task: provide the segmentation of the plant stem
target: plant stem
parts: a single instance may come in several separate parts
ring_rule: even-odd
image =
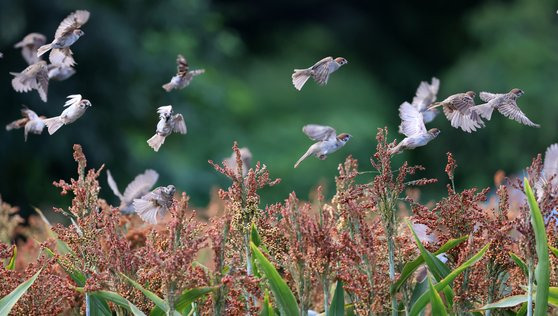
[[[530,257],[528,260],[528,285],[527,296],[528,294],[527,301],[527,316],[532,316],[533,312],[532,296],[533,282],[533,261]]]
[[[388,246],[389,268],[389,275],[392,285],[395,281],[395,272],[394,245],[393,236],[388,235]],[[392,315],[396,316],[398,315],[397,308],[397,299],[394,293],[391,297],[392,301]]]
[[[329,288],[329,283],[327,278],[324,274],[322,277],[322,281],[324,296],[324,307],[325,315],[328,316],[329,316],[329,295],[330,297]]]

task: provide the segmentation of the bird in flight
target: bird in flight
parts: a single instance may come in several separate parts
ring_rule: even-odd
[[[334,59],[331,57],[326,57],[319,61],[311,67],[306,69],[294,69],[294,73],[292,75],[292,82],[294,86],[297,90],[301,90],[304,85],[311,76],[319,85],[326,85],[328,81],[330,74],[334,72],[344,65],[348,63],[346,59],[342,57],[338,57]]]
[[[303,127],[302,131],[312,140],[317,141],[317,142],[310,146],[304,155],[303,154],[293,167],[297,168],[300,163],[305,159],[313,155],[321,160],[325,160],[328,155],[338,150],[346,144],[352,137],[350,134],[344,133],[337,135],[335,129],[329,126],[311,124]]]

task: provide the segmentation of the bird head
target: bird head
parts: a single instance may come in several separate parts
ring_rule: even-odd
[[[173,196],[176,190],[174,185],[169,185],[164,188],[165,193],[171,196]]]
[[[80,29],[75,29],[73,32],[73,34],[79,37],[83,36],[85,33]]]
[[[347,64],[348,62],[345,58],[341,57],[338,57],[334,59],[336,63],[337,61],[337,63],[342,66],[343,65]]]
[[[524,93],[524,91],[520,89],[516,88],[515,88],[511,90],[512,91],[510,92],[518,97],[522,96]]]
[[[429,130],[428,129],[428,133],[434,137],[434,138],[438,136],[439,135],[441,131],[437,128],[433,128]]]
[[[80,107],[83,108],[87,108],[92,106],[91,102],[89,100],[85,99],[80,102]]]
[[[342,133],[337,136],[337,139],[343,142],[344,143],[348,142],[352,137],[350,134],[344,133]]]
[[[475,98],[476,94],[474,91],[467,91],[465,94],[470,97],[473,98]]]

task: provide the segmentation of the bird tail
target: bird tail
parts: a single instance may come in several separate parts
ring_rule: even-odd
[[[56,117],[48,118],[43,120],[47,128],[50,135],[54,134],[60,127],[64,125],[63,121],[61,120],[60,116],[58,116]]]
[[[294,168],[297,168],[300,163],[307,158],[312,155],[311,147],[305,154],[301,156],[299,160],[295,163]]]
[[[442,106],[442,102],[435,102],[431,104],[427,107],[427,110],[431,110],[436,108]]]
[[[52,42],[51,44],[47,44],[40,47],[39,48],[37,52],[37,56],[39,57],[46,53],[47,52],[52,49]]]
[[[169,81],[169,83],[163,85],[162,87],[165,91],[169,92],[173,90],[174,86],[171,81],[170,83]]]
[[[151,148],[153,148],[156,153],[160,148],[162,144],[163,144],[165,140],[165,136],[162,136],[158,134],[156,134],[151,138],[147,141],[147,142]]]
[[[483,118],[487,120],[490,120],[494,109],[494,107],[488,103],[483,104],[479,105],[478,105],[472,108],[472,111],[476,112],[479,115]]]
[[[399,144],[389,150],[389,154],[392,155],[398,154],[402,152],[403,151],[402,142],[399,143]]]
[[[133,204],[134,210],[142,220],[148,223],[153,224],[157,224],[157,216],[159,212],[160,207],[155,206],[154,203],[148,200],[138,199],[134,199]]]
[[[292,75],[292,81],[295,88],[300,91],[312,74],[312,70],[310,68],[308,69],[295,69],[293,74]]]

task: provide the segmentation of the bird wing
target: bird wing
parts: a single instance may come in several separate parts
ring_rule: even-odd
[[[546,150],[543,168],[543,174],[545,179],[549,179],[554,176],[553,184],[558,184],[558,142],[548,147],[547,152]]]
[[[39,118],[37,114],[33,111],[28,108],[24,105],[23,106],[21,110],[22,116],[29,119],[30,120],[35,120]]]
[[[511,100],[508,102],[504,103],[497,107],[498,111],[505,116],[518,122],[525,125],[533,127],[539,127],[540,125],[534,123],[530,120],[527,117],[520,109],[517,105],[515,100]]]
[[[454,108],[461,113],[467,113],[469,109],[475,105],[474,103],[474,99],[465,94],[459,94],[452,98],[449,103]]]
[[[135,199],[140,197],[150,190],[154,186],[157,181],[159,176],[157,172],[148,168],[144,173],[137,175],[133,181],[129,183],[124,192],[122,200],[128,203],[132,202]]]
[[[407,102],[405,102],[400,105],[399,111],[399,115],[401,119],[401,123],[399,127],[399,132],[403,134],[408,137],[419,134],[427,132],[423,119],[422,115],[416,107]]]
[[[48,75],[48,68],[46,62],[40,62],[39,64],[38,62],[39,67],[38,71],[36,75],[37,91],[38,91],[41,98],[44,102],[47,102],[48,84],[49,80]]]
[[[73,57],[73,53],[71,49],[68,47],[64,47],[66,48],[56,48],[52,49],[49,55],[49,59],[51,63],[58,66],[62,66],[71,67],[75,65],[76,63]]]
[[[439,88],[440,83],[439,79],[433,77],[430,85],[428,82],[422,81],[416,91],[416,95],[413,99],[412,104],[421,112],[425,110],[428,106],[435,102]]]
[[[187,61],[185,57],[179,54],[177,57],[176,64],[177,62],[177,74],[182,75],[186,74],[188,72],[189,68]]]
[[[80,103],[82,99],[82,98],[81,94],[73,94],[75,95],[70,95],[66,97],[70,100],[68,100],[65,102],[64,107],[67,107],[76,105]]]
[[[55,34],[55,38],[58,38],[71,32],[74,30],[79,28],[88,21],[91,12],[84,10],[77,10],[69,15],[62,21],[57,29]]]
[[[123,200],[123,197],[119,190],[117,185],[115,181],[112,176],[111,172],[108,169],[107,172],[107,181],[109,186],[115,195],[121,200]]]
[[[314,64],[311,68],[313,72],[313,76],[315,80],[318,84],[323,85],[327,83],[329,75],[329,64],[334,61],[332,57],[327,57]]]
[[[172,115],[173,112],[172,105],[168,105],[166,106],[162,106],[157,109],[157,113],[161,115]]]
[[[500,96],[502,94],[497,94],[485,92],[480,92],[479,96],[482,101],[487,102],[488,102]]]
[[[171,123],[173,132],[182,134],[186,134],[187,132],[187,128],[183,117],[182,114],[177,114],[173,116],[172,121]]]
[[[302,130],[311,140],[318,141],[325,141],[329,139],[334,138],[336,137],[336,133],[335,129],[329,126],[324,126],[312,124],[311,124],[304,126]]]

